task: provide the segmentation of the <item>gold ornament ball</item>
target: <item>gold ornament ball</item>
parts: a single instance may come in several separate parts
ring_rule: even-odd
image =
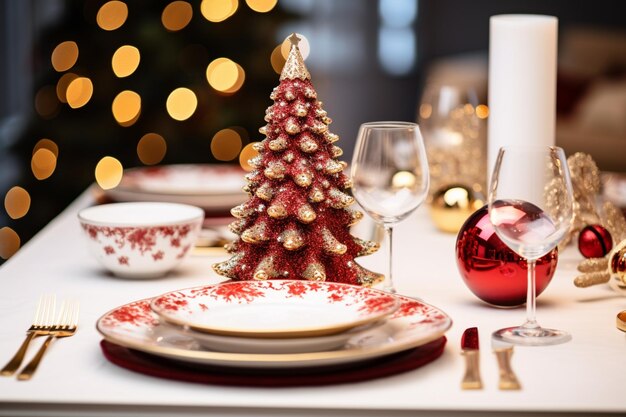
[[[438,190],[434,193],[430,207],[430,213],[432,219],[439,230],[449,233],[457,233],[468,217],[485,204],[485,198],[481,193],[468,186],[457,184],[445,186]]]

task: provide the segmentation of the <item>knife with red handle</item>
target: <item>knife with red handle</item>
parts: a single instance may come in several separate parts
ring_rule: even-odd
[[[470,389],[482,389],[482,382],[480,377],[479,362],[479,340],[477,327],[472,327],[465,330],[462,336],[461,343],[462,354],[465,358],[466,366],[466,371],[461,383],[461,388],[465,390]]]

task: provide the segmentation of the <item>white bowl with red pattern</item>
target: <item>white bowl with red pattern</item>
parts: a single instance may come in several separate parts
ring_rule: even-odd
[[[94,254],[98,261],[115,275],[126,278],[154,278],[162,276],[179,265],[192,249],[198,237],[204,217],[204,211],[197,207],[184,204],[157,202],[130,202],[94,206],[80,210],[78,217],[90,251]]]

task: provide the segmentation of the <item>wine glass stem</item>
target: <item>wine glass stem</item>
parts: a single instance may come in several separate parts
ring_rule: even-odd
[[[535,274],[536,260],[527,260],[528,277],[527,290],[527,296],[526,309],[527,317],[523,327],[529,329],[536,329],[540,327],[536,320],[536,283]]]
[[[395,293],[396,292],[395,288],[393,284],[392,276],[393,264],[393,259],[392,255],[393,251],[392,249],[393,243],[393,229],[391,225],[384,225],[385,230],[388,238],[388,259],[389,257],[388,266],[388,275],[384,285],[384,290],[391,293]]]

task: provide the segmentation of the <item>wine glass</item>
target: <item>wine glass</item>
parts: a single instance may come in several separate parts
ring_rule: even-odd
[[[486,157],[487,153],[486,138],[486,119],[488,111],[485,105],[480,104],[479,96],[474,88],[467,86],[430,82],[425,89],[418,112],[419,125],[424,138],[430,173],[430,195],[454,184],[463,184],[467,186],[480,187],[481,191],[486,190]]]
[[[408,216],[422,204],[426,197],[429,185],[428,163],[421,134],[417,124],[406,122],[369,122],[361,125],[358,135],[351,167],[351,176],[353,184],[353,195],[365,211],[378,223],[382,224],[388,236],[388,249],[389,253],[388,274],[383,285],[384,290],[395,293],[392,277],[392,237],[393,225]]]
[[[527,315],[526,322],[520,326],[501,329],[492,334],[494,339],[520,345],[550,345],[566,342],[572,338],[569,333],[560,330],[541,328],[536,319],[536,301],[535,268],[536,260],[554,249],[570,229],[573,213],[573,193],[568,166],[563,150],[557,147],[533,146],[505,147],[500,149],[491,179],[488,200],[489,217],[499,238],[512,250],[527,260],[528,280],[526,309]]]

